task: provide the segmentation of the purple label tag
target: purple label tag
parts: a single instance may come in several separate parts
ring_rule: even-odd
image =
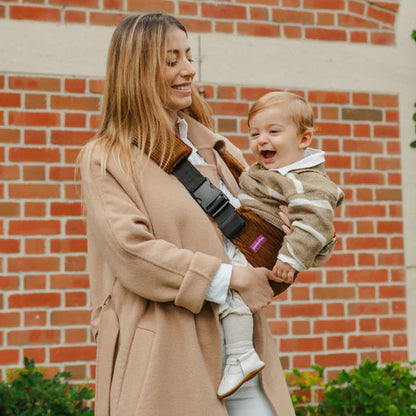
[[[265,235],[260,234],[254,241],[250,246],[250,249],[256,253],[258,253],[257,252],[267,240],[267,238],[263,236]]]

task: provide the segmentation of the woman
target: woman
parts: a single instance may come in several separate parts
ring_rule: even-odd
[[[191,85],[195,74],[186,29],[174,18],[161,12],[146,15],[127,17],[116,29],[110,44],[101,127],[97,137],[84,148],[81,154],[81,170],[83,191],[87,213],[93,333],[97,341],[96,416],[110,415],[189,416],[201,415],[214,416],[230,415],[291,416],[294,412],[275,346],[262,309],[271,302],[273,293],[268,282],[272,277],[270,270],[229,265],[235,247],[222,236],[214,222],[207,216],[176,177],[170,173],[178,151],[178,141],[192,152],[189,159],[201,173],[233,199],[238,191],[238,185],[222,157],[227,150],[241,163],[245,163],[242,155],[230,142],[210,131],[210,117],[204,103]],[[218,399],[216,392],[221,379],[221,334],[217,312],[229,288],[236,289],[254,314],[254,340],[257,351],[266,365],[262,373],[225,401]]]

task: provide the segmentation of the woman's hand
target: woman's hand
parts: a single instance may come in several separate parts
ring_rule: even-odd
[[[272,288],[270,287],[269,280],[272,276],[272,272],[264,267],[257,268],[238,266],[233,266],[230,284],[230,288],[237,290],[245,302],[253,313],[257,312],[270,304],[274,295]]]

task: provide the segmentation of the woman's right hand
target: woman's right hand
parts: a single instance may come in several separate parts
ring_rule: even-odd
[[[239,266],[233,266],[231,275],[230,288],[237,290],[245,302],[253,313],[258,311],[270,304],[274,295],[272,288],[270,287],[269,280],[272,276],[272,272],[264,267],[255,268]]]

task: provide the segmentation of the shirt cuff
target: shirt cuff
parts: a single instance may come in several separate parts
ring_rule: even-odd
[[[227,293],[228,292],[231,278],[232,268],[232,264],[221,264],[217,272],[211,282],[206,293],[205,298],[207,300],[218,304],[222,304],[226,301]]]

